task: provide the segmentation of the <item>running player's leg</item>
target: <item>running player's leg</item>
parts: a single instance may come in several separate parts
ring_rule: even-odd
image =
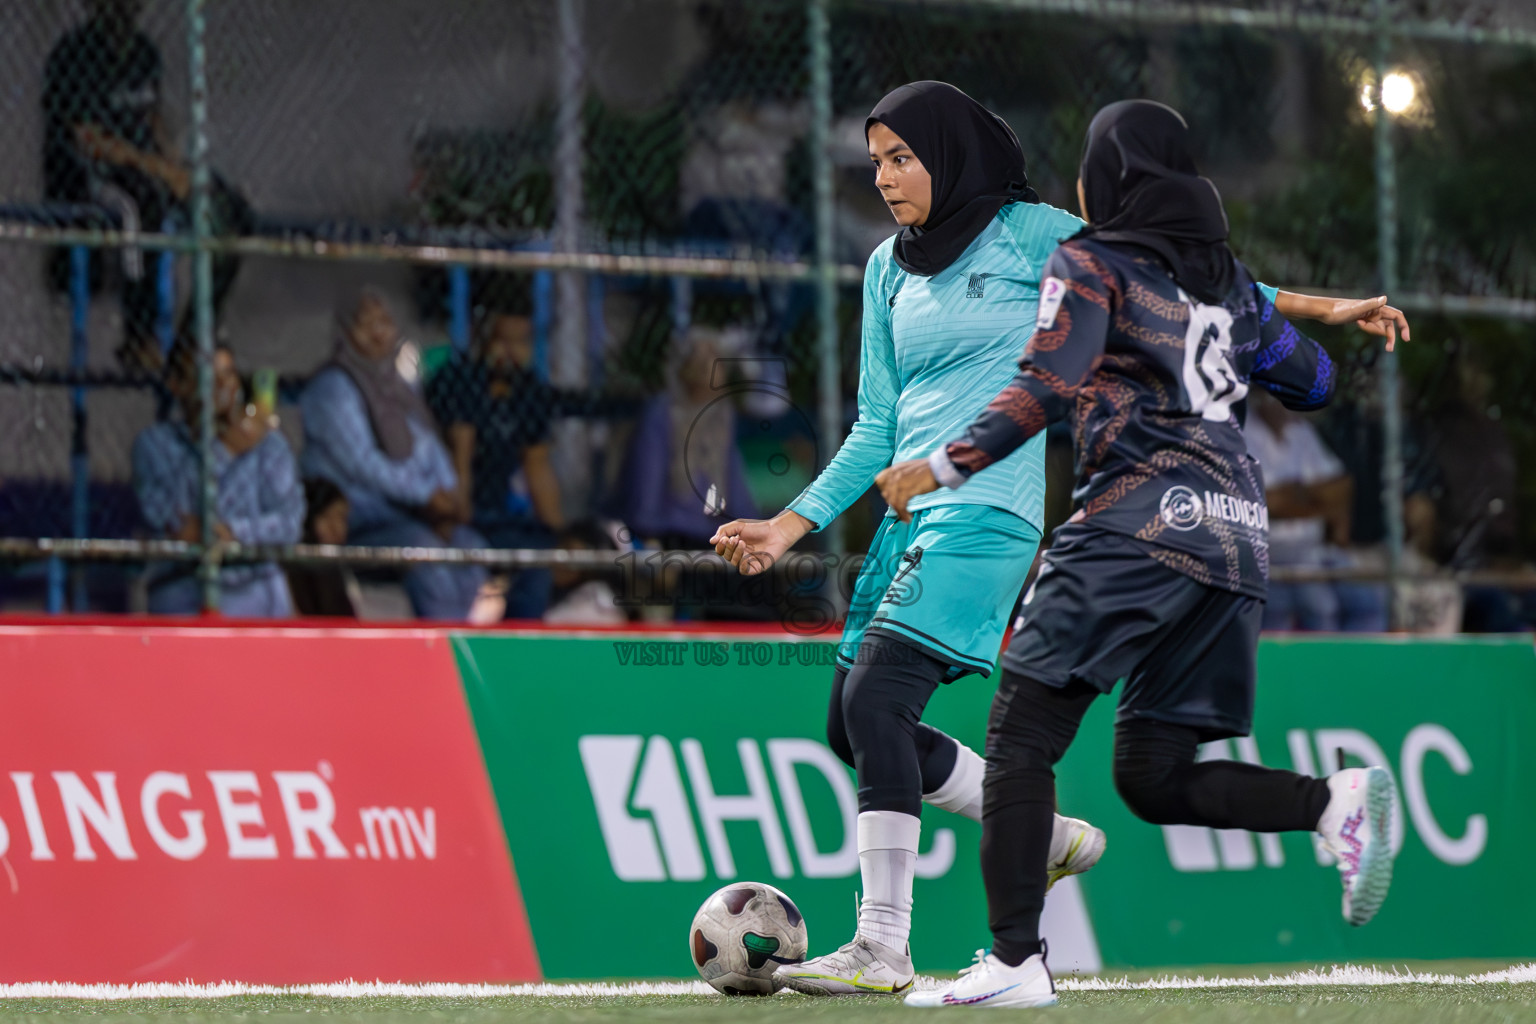
[[[1094,696],[1109,692],[1151,649],[1166,626],[1194,602],[1175,573],[1166,576],[1125,537],[1071,524],[1059,528],[1035,585],[1026,596],[1019,625],[1003,659],[1005,671],[989,717],[982,865],[994,942],[977,966],[943,989],[909,995],[909,1006],[1046,1006],[1057,1000],[1038,929],[1048,884],[1049,822],[1055,799],[1054,767],[1072,740]],[[1160,571],[1142,573],[1148,563]]]
[[[1314,829],[1327,801],[1327,782],[1290,772],[1227,760],[1196,762],[1197,748],[1202,741],[1249,733],[1252,718],[1257,638],[1264,610],[1259,600],[1186,582],[1182,585],[1200,597],[1127,677],[1116,725],[1114,771],[1116,788],[1134,814],[1153,824],[1184,824],[1265,832]]]
[[[978,966],[944,989],[908,995],[907,1004],[928,1007],[958,1005],[1023,1007],[1055,1004],[1056,996],[1039,930],[1046,895],[1055,799],[1054,768],[1072,741],[1089,706],[1102,690],[1078,680],[1056,687],[1012,671],[1005,671],[989,716],[981,862],[993,938],[991,950],[978,953]]]
[[[990,678],[1002,638],[1016,605],[1020,586],[1033,563],[1039,540],[1038,530],[1016,515],[987,506],[941,506],[918,512],[889,584],[868,625],[868,637],[883,636],[912,645],[949,666],[949,680],[971,672]],[[916,738],[923,754],[923,802],[980,821],[985,763],[980,755],[937,730],[922,726]],[[1057,818],[1054,831],[1062,851],[1072,851],[1052,865],[1052,880],[1089,869],[1103,850],[1103,833],[1085,823],[1071,818]]]
[[[1033,560],[1039,535],[1024,520],[996,509],[962,506],[920,513],[911,524],[889,517],[882,521],[852,589],[849,612],[839,648],[827,723],[828,746],[847,764],[854,765],[843,715],[843,687],[866,636],[882,636],[922,652],[943,665],[946,679],[968,671],[989,675],[1021,581]],[[937,729],[919,722],[912,736],[919,755],[922,802],[980,821],[984,762],[979,754]]]
[[[992,705],[987,738],[987,765],[981,857],[995,956],[1012,967],[1041,952],[1039,922],[1046,894],[1056,798],[1054,767],[1067,750],[1099,689],[1076,680],[1058,688],[1006,670]]]
[[[1257,832],[1314,831],[1331,796],[1326,780],[1232,760],[1195,761],[1201,735],[1193,728],[1147,719],[1134,719],[1117,724],[1115,735],[1114,772],[1115,786],[1130,810],[1143,820],[1158,825],[1180,824]]]
[[[918,721],[929,696],[945,677],[948,666],[911,645],[866,635],[869,622],[878,614],[897,573],[911,561],[905,557],[912,526],[889,517],[882,522],[854,585],[829,700],[826,731],[829,748],[856,772],[860,790],[860,813],[857,829],[863,897],[855,939],[832,953],[778,969],[785,985],[810,995],[888,994],[909,987],[913,974],[907,947],[924,772],[939,778],[936,788],[954,772],[955,742]]]
[[[897,951],[905,951],[911,927],[911,896],[920,828],[923,752],[919,747],[920,735],[932,754],[932,730],[922,729],[920,719],[930,697],[945,677],[948,666],[918,648],[884,637],[869,637],[861,647],[861,662],[849,672],[844,691],[843,710],[858,780],[858,835],[863,890],[857,934]],[[939,733],[943,746],[953,750],[953,741]]]
[[[1243,829],[1256,832],[1317,831],[1340,860],[1344,918],[1357,925],[1370,921],[1386,897],[1392,875],[1391,818],[1396,796],[1390,773],[1382,767],[1344,770],[1325,780],[1233,761],[1195,761],[1199,742],[1250,733],[1261,604],[1259,600],[1190,583],[1202,594],[1199,603],[1168,630],[1158,644],[1127,678],[1116,722],[1115,784],[1132,811],[1149,822]]]
[[[840,732],[855,769],[858,785],[857,837],[862,895],[854,940],[833,952],[777,971],[787,987],[812,995],[893,994],[910,988],[914,975],[908,944],[911,926],[912,893],[918,849],[925,760],[936,759],[943,774],[952,773],[955,743],[943,734],[922,725],[920,719],[928,701],[950,670],[946,663],[914,645],[883,636],[866,636],[860,644],[857,661],[851,668],[838,670],[829,717],[829,735]]]
[[[981,822],[986,761],[970,748],[926,723],[917,722],[911,733],[921,780],[921,802]],[[1047,890],[1063,877],[1092,869],[1104,851],[1105,837],[1102,831],[1079,819],[1051,815]],[[844,705],[848,669],[840,666],[835,670],[828,710],[826,732],[828,747],[849,767],[857,767],[845,720]],[[917,656],[927,656],[913,648]]]
[[[828,746],[841,761],[851,768],[855,766],[852,748],[848,737],[842,709],[843,695],[848,669],[840,665],[835,670],[830,695],[827,715],[826,736]]]
[[[829,707],[829,737],[845,737],[857,771],[860,799],[858,838],[864,896],[855,940],[833,953],[778,972],[788,986],[815,995],[897,991],[910,984],[912,973],[907,947],[922,801],[980,819],[984,762],[975,752],[919,720],[928,699],[940,683],[971,672],[989,676],[1021,581],[1032,561],[1039,534],[1025,521],[1000,510],[977,506],[949,506],[917,512],[900,550],[886,542],[898,536],[897,528],[884,525],[856,586],[848,621],[868,622],[858,644],[855,664],[848,664],[848,633],[840,655],[842,698]],[[1103,848],[1103,833],[1076,819],[1055,819],[1045,827],[1067,854],[1053,868],[1053,877],[1090,868]],[[877,579],[886,585],[876,609],[867,610]]]
[[[828,709],[826,733],[829,747],[845,763],[855,768],[853,751],[848,738],[843,706],[846,680],[857,659],[871,621],[879,615],[896,576],[911,563],[905,556],[912,537],[912,526],[890,517],[882,520],[852,588],[850,606],[840,642]],[[922,774],[921,793],[924,799],[946,809],[964,812],[975,797],[972,817],[979,821],[980,783],[979,756],[938,730],[919,722],[913,734]],[[969,773],[957,770],[963,753],[970,755]],[[957,776],[975,776],[974,786],[968,787]]]
[[[917,512],[900,552],[886,551],[888,585],[868,621],[867,638],[884,637],[926,652],[946,668],[949,681],[971,672],[990,678],[1005,629],[1017,604],[1019,588],[1033,563],[1039,540],[1038,530],[1016,515],[986,506],[941,506]],[[920,756],[922,802],[980,821],[985,762],[979,754],[940,731],[919,723],[914,736]],[[1052,830],[1053,850],[1048,883],[1092,868],[1104,850],[1105,834],[1081,820],[1056,816]]]
[[[973,787],[966,786],[960,777],[979,771],[984,762],[967,747],[932,726],[918,721],[913,732],[913,742],[916,749],[921,780],[922,801],[980,820],[980,781]],[[857,767],[844,716],[844,698],[848,669],[840,666],[835,670],[829,703],[826,734],[829,747],[848,767]],[[979,767],[974,770],[956,771],[962,755],[969,755]],[[961,801],[958,806],[945,806],[952,794]]]
[[[1116,728],[1114,774],[1117,789],[1131,810],[1142,819],[1158,825],[1190,825],[1257,832],[1317,831],[1338,859],[1343,889],[1342,915],[1352,924],[1363,925],[1373,917],[1387,895],[1392,875],[1391,820],[1396,797],[1390,773],[1381,767],[1346,769],[1324,779],[1229,760],[1195,761],[1201,734],[1193,728],[1141,718],[1119,723]]]

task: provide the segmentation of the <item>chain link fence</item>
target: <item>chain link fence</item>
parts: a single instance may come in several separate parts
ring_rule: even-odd
[[[1364,604],[1412,629],[1529,622],[1518,585],[1536,545],[1536,482],[1534,202],[1523,182],[1536,63],[1536,13],[1516,1],[1200,3],[1058,0],[976,3],[891,0],[518,0],[384,0],[371,4],[91,0],[0,10],[0,303],[0,425],[14,442],[0,449],[0,602],[11,609],[161,610],[221,600],[231,613],[273,611],[263,557],[315,565],[295,594],[306,607],[446,615],[515,565],[555,568],[512,573],[501,603],[521,615],[581,588],[620,550],[699,550],[709,502],[729,516],[776,512],[829,458],[854,415],[861,265],[893,227],[871,184],[862,131],[866,113],[886,90],[921,77],[953,81],[1010,120],[1044,201],[1073,210],[1077,158],[1087,121],[1102,104],[1133,95],[1163,99],[1186,113],[1231,215],[1235,247],[1267,282],[1360,296],[1387,290],[1413,316],[1415,341],[1394,358],[1343,328],[1317,331],[1345,369],[1345,401],[1310,423],[1353,490],[1328,516],[1328,556],[1291,566],[1299,625],[1310,604]],[[657,569],[624,616],[771,614],[838,588],[813,572],[763,597],[693,566]],[[374,331],[418,390],[362,386],[363,403],[335,401],[346,338]],[[359,472],[361,439],[388,443],[402,466],[381,502],[315,481]],[[871,495],[821,541],[826,554],[861,550],[883,508]],[[422,401],[441,428],[434,438],[388,437],[373,417]],[[206,470],[222,486],[202,534],[202,408],[222,442]],[[1064,519],[1071,472],[1058,443],[1051,454],[1052,519]],[[289,449],[292,480],[240,479],[244,455],[279,461]],[[174,495],[145,493],[156,474],[178,480]],[[150,564],[145,548],[84,541],[165,541]],[[709,577],[680,603],[680,572]],[[194,252],[208,254],[201,291]]]

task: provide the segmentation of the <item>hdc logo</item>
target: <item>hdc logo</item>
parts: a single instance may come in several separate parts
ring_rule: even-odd
[[[1424,760],[1430,752],[1441,755],[1455,774],[1465,776],[1473,769],[1470,757],[1458,738],[1442,725],[1427,722],[1412,729],[1404,739],[1397,773],[1399,800],[1393,816],[1393,852],[1401,849],[1406,831],[1404,804],[1418,836],[1434,856],[1448,865],[1466,865],[1478,859],[1487,845],[1488,823],[1484,813],[1470,814],[1462,823],[1460,837],[1448,834],[1428,803],[1424,782]],[[1279,835],[1186,826],[1163,826],[1171,867],[1182,872],[1253,869],[1261,861],[1267,867],[1283,867],[1284,858]],[[1289,730],[1286,736],[1294,770],[1305,775],[1328,775],[1340,768],[1341,757],[1350,757],[1361,763],[1392,768],[1381,746],[1366,733],[1352,729]],[[1262,764],[1256,742],[1251,736],[1204,745],[1199,760],[1235,759],[1247,763]],[[1320,865],[1330,865],[1335,861],[1314,837],[1316,859]]]
[[[705,847],[715,877],[726,880],[737,877],[736,861],[723,824],[729,821],[748,821],[757,824],[772,873],[778,878],[794,877],[796,860],[805,878],[845,877],[858,873],[856,794],[848,770],[824,744],[802,738],[771,738],[760,747],[757,740],[740,738],[735,745],[747,789],[744,795],[723,795],[717,792],[699,740],[681,739],[682,770],[670,740],[662,736],[594,735],[580,737],[578,747],[613,871],[621,881],[697,881],[706,878]],[[955,860],[955,838],[951,829],[936,829],[930,850],[918,858],[917,877],[930,878],[946,875]],[[839,811],[838,818],[813,822],[802,792],[800,769],[808,769],[830,786]],[[780,812],[795,850],[792,860]],[[828,849],[836,837],[842,845]],[[701,825],[705,843],[698,842]]]

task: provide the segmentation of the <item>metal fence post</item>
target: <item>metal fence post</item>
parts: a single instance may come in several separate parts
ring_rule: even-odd
[[[1404,453],[1398,358],[1396,352],[1382,352],[1379,379],[1383,421],[1383,446],[1382,500],[1388,553],[1389,626],[1395,630],[1402,627],[1399,591],[1402,585],[1405,536],[1403,500]],[[1398,289],[1397,198],[1391,116],[1384,104],[1384,84],[1389,67],[1392,45],[1389,0],[1374,0],[1378,26],[1375,49],[1375,171],[1377,194],[1379,282],[1384,294],[1393,297]]]
[[[586,43],[582,29],[586,0],[556,0],[558,51],[555,135],[553,248],[557,254],[570,255],[581,251],[583,241],[585,153]],[[588,378],[585,276],[577,269],[565,269],[554,274],[554,319],[548,351],[550,379],[559,388],[585,388]],[[589,507],[593,485],[591,433],[584,422],[568,419],[555,424],[553,443],[562,456],[559,460],[562,505],[568,510]]]
[[[90,535],[89,508],[90,493],[88,415],[85,389],[76,385],[71,392],[72,416],[71,460],[72,493],[71,506],[71,536],[84,540]],[[75,246],[70,249],[71,351],[70,369],[78,373],[85,371],[88,361],[88,322],[90,302],[90,252],[85,246]],[[88,601],[84,566],[76,565],[71,570],[71,608],[77,612],[86,612]]]
[[[557,0],[558,52],[555,158],[555,189],[554,250],[567,255],[580,250],[583,211],[585,156],[584,148],[585,44],[582,32],[583,0]],[[555,339],[552,372],[561,383],[579,383],[585,338],[581,316],[584,311],[583,276],[572,269],[556,274],[557,301],[554,331]]]
[[[448,332],[451,344],[456,353],[465,354],[471,349],[472,322],[472,306],[471,283],[468,267],[456,265],[447,269],[448,296],[447,300]]]
[[[810,137],[814,188],[816,295],[819,364],[818,381],[818,408],[819,450],[823,466],[831,459],[842,439],[841,359],[837,323],[838,286],[834,247],[834,205],[831,125],[833,119],[830,33],[827,0],[807,0],[811,115]],[[843,553],[843,532],[841,519],[824,524],[829,551],[839,556]]]
[[[217,488],[215,457],[213,356],[214,352],[214,331],[212,302],[212,254],[209,248],[211,175],[208,162],[206,62],[204,0],[187,0],[190,95],[189,154],[192,175],[191,203],[194,277],[192,297],[197,354],[200,415],[196,430],[201,461],[200,514],[202,555],[197,572],[202,584],[202,603],[204,612],[216,612],[219,606],[218,565],[215,543]]]

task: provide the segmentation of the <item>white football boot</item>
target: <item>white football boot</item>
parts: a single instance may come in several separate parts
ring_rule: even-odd
[[[1343,886],[1342,912],[1346,921],[1357,926],[1367,923],[1380,908],[1388,893],[1392,876],[1394,855],[1391,844],[1392,815],[1395,803],[1395,787],[1390,772],[1380,767],[1343,769],[1326,779],[1332,795],[1317,827],[1327,849],[1337,858]]]
[[[1085,821],[1056,815],[1054,821],[1052,840],[1047,867],[1048,876],[1047,891],[1064,877],[1084,873],[1093,867],[1103,855],[1107,841],[1105,833]]]
[[[899,951],[863,936],[856,936],[852,941],[832,953],[797,964],[779,966],[774,976],[787,987],[803,994],[817,996],[873,995],[893,995],[903,993],[911,987],[915,976],[909,950]]]
[[[977,950],[973,965],[963,970],[956,981],[943,988],[909,993],[904,1000],[906,1005],[925,1008],[962,1007],[995,1008],[1017,1008],[1050,1006],[1057,1004],[1056,990],[1043,953],[1030,956],[1018,966],[1008,966],[987,950]]]

